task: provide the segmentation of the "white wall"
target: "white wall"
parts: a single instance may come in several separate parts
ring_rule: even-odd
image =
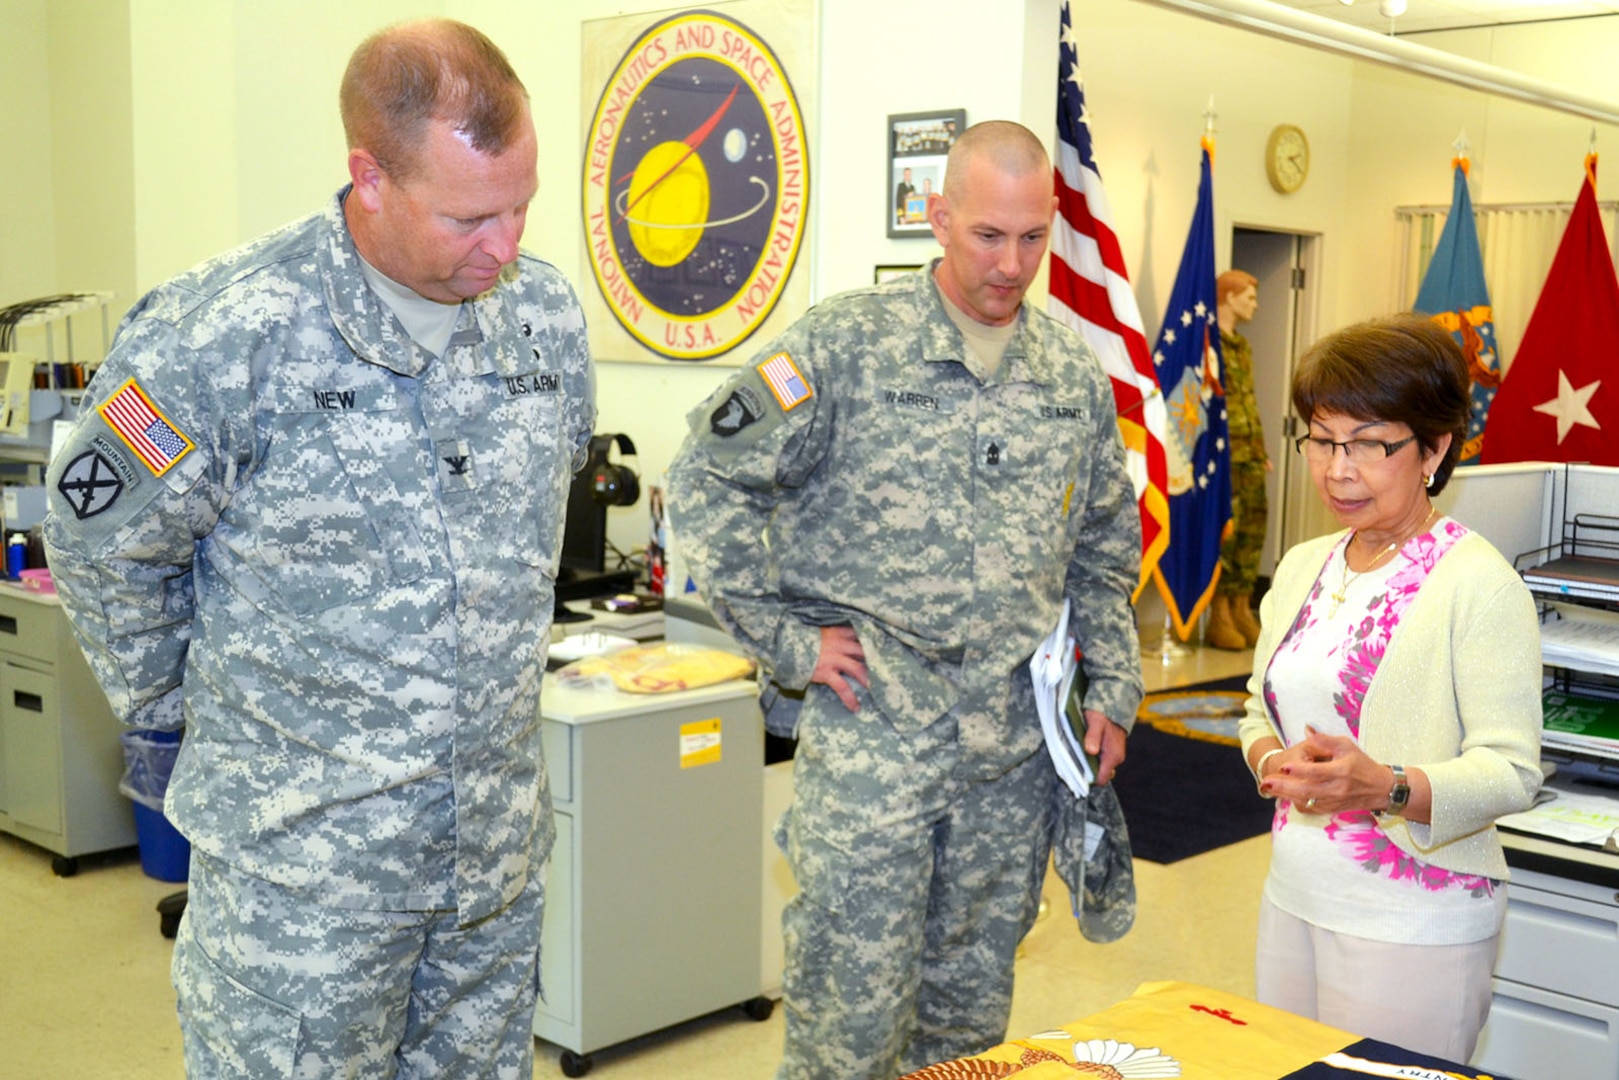
[[[1214,169],[1217,263],[1223,269],[1229,256],[1231,227],[1238,225],[1322,234],[1328,251],[1320,293],[1331,305],[1341,271],[1331,247],[1348,229],[1344,205],[1353,167],[1348,152],[1352,62],[1225,26],[1125,0],[1075,0],[1075,31],[1098,161],[1148,333],[1156,331],[1179,264],[1196,201],[1204,112],[1212,95],[1216,116]],[[1263,174],[1263,153],[1270,131],[1279,123],[1292,123],[1304,129],[1311,145],[1312,171],[1304,187],[1288,197],[1273,192]]]
[[[0,170],[0,303],[67,287],[117,288],[124,303],[182,267],[314,209],[346,179],[335,94],[344,61],[363,34],[397,19],[439,13],[477,24],[506,49],[531,92],[541,139],[540,186],[524,244],[589,288],[580,218],[582,21],[670,10],[669,0],[275,0],[9,0],[0,6],[0,32],[11,58],[0,74],[0,131],[41,167]],[[1215,209],[1222,265],[1234,225],[1316,233],[1322,257],[1315,324],[1324,331],[1390,307],[1395,205],[1448,201],[1450,140],[1465,126],[1473,143],[1475,200],[1567,201],[1576,191],[1590,123],[1290,44],[1130,0],[1074,0],[1075,27],[1101,169],[1148,330],[1155,331],[1179,261],[1196,194],[1199,138],[1210,94],[1218,114]],[[889,240],[877,217],[886,192],[884,143],[887,114],[943,107],[965,107],[969,119],[1018,118],[1048,139],[1054,122],[1057,0],[933,0],[922,19],[901,0],[812,0],[820,61],[811,160],[810,258],[794,272],[810,274],[812,299],[868,282],[877,263],[921,263],[937,252],[930,239]],[[1608,99],[1619,98],[1619,17],[1423,35],[1413,39]],[[601,430],[629,432],[648,480],[662,472],[684,433],[683,414],[724,378],[726,366],[600,364]],[[1276,195],[1263,178],[1262,153],[1270,129],[1282,122],[1303,126],[1312,142],[1313,174],[1296,195]],[[645,539],[643,508],[614,511],[612,536],[623,547]],[[1599,196],[1613,197],[1612,168],[1600,177]],[[1606,126],[1599,141],[1619,146]]]
[[[130,97],[129,23],[127,5],[93,0],[49,0],[46,40],[34,43],[48,58],[51,138],[52,206],[43,209],[52,219],[56,280],[48,291],[110,290],[127,300],[133,295],[135,274],[133,131]],[[92,320],[78,320],[75,328],[82,342]],[[8,45],[7,52],[27,53],[28,45]],[[100,346],[100,326],[93,327],[95,345]]]
[[[53,292],[56,283],[52,144],[48,65],[44,43],[47,38],[46,0],[8,0],[0,5],[0,41],[22,44],[20,48],[7,46],[5,63],[0,63],[0,163],[0,251],[0,306]]]
[[[234,246],[243,234],[238,220],[236,144],[239,131],[247,138],[258,138],[256,127],[239,123],[234,110],[236,50],[224,48],[175,48],[177,42],[226,43],[232,34],[233,8],[213,0],[138,0],[130,5],[128,52],[131,124],[137,136],[132,143],[134,264],[135,287],[140,293],[198,262],[198,251],[219,251]]]

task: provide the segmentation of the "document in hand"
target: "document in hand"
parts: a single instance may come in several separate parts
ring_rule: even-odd
[[[1096,762],[1087,756],[1082,745],[1085,728],[1082,705],[1085,677],[1068,630],[1070,604],[1066,599],[1055,628],[1036,650],[1029,663],[1037,708],[1047,746],[1058,774],[1077,798],[1085,798],[1095,777]]]

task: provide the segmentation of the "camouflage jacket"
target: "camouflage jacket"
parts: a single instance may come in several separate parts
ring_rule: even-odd
[[[342,210],[343,191],[325,209],[179,276],[145,296],[125,318],[72,436],[49,469],[46,535],[52,572],[80,641],[116,713],[132,727],[187,729],[167,795],[167,813],[198,850],[339,907],[457,910],[467,922],[502,908],[545,859],[554,831],[537,711],[568,485],[594,424],[594,387],[582,315],[572,288],[552,266],[523,255],[491,291],[465,304],[443,359],[421,350],[364,281]]]
[[[1268,460],[1254,382],[1251,345],[1243,335],[1221,331],[1225,400],[1232,461],[1264,463]]]
[[[674,538],[715,616],[790,690],[807,685],[819,651],[819,626],[852,623],[865,648],[872,697],[890,722],[920,727],[956,708],[964,772],[995,776],[1043,746],[1025,662],[1055,623],[1064,594],[1074,598],[1076,632],[1090,683],[1085,703],[1129,730],[1141,697],[1141,674],[1130,600],[1140,559],[1139,516],[1123,460],[1110,386],[1094,356],[1078,335],[1025,305],[1000,370],[987,381],[945,312],[929,269],[891,283],[835,296],[809,312],[690,415],[690,435],[671,468],[669,503]]]

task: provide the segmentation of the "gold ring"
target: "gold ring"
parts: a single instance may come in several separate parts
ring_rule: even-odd
[[[1305,808],[1308,810],[1313,810],[1317,800],[1313,797],[1309,797],[1305,803]]]

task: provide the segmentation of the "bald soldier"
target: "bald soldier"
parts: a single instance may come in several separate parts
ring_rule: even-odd
[[[537,143],[526,92],[502,52],[472,27],[440,19],[390,28],[365,41],[351,58],[340,93],[351,181],[324,209],[158,286],[131,310],[92,386],[89,406],[50,471],[49,560],[72,623],[115,711],[132,727],[186,730],[165,808],[192,845],[189,903],[176,944],[173,969],[189,1077],[531,1077],[544,864],[555,834],[537,713],[568,484],[593,429],[594,399],[583,317],[560,272],[517,249],[536,181]]]
[[[1045,253],[1055,205],[1051,164],[1037,138],[1021,125],[990,121],[967,130],[950,150],[944,190],[928,214],[944,256],[911,277],[834,297],[810,311],[690,415],[691,430],[671,470],[669,500],[674,536],[708,605],[788,698],[802,693],[793,803],[776,834],[802,890],[784,912],[786,1045],[778,1080],[886,1080],[929,1063],[979,1052],[1005,1038],[1016,946],[1033,922],[1046,865],[1054,779],[1025,665],[1069,598],[1088,680],[1086,748],[1101,755],[1104,782],[1125,757],[1125,738],[1142,692],[1130,597],[1139,564],[1140,527],[1105,374],[1080,337],[1022,302]]]

